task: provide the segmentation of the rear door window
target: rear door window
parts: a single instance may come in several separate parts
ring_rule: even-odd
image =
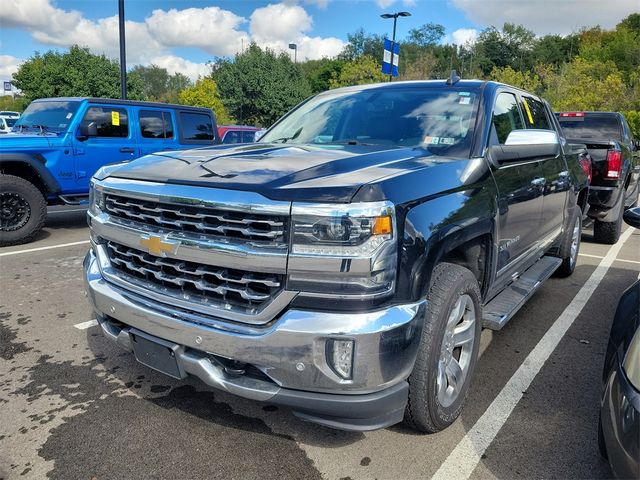
[[[173,138],[173,126],[171,120],[171,116],[170,112],[164,111],[141,110],[139,115],[141,134],[143,138],[162,139]]]
[[[202,113],[180,112],[179,114],[183,141],[191,143],[209,143],[215,139],[214,135],[212,118],[208,115]]]
[[[96,124],[98,137],[114,138],[125,138],[129,136],[128,114],[126,109],[106,106],[91,106],[88,109],[82,121],[82,125],[89,125],[91,122]]]
[[[550,122],[543,103],[528,96],[523,96],[522,98],[523,108],[525,115],[527,126],[529,128],[537,129],[552,130]]]
[[[502,92],[497,96],[493,112],[490,145],[505,144],[507,137],[511,131],[524,128],[524,124],[516,98],[514,94],[506,92]]]

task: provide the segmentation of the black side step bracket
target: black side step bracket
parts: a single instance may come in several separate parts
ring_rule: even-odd
[[[516,280],[490,301],[483,308],[483,327],[494,330],[500,330],[518,311],[524,304],[537,290],[545,280],[549,278],[562,262],[560,258],[544,256],[528,269]]]

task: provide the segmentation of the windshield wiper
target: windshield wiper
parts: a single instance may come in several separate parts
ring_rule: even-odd
[[[369,143],[361,142],[355,139],[344,139],[346,140],[341,140],[323,143],[323,144],[327,144],[332,145],[330,144],[339,145],[349,145],[370,146],[382,146],[381,144]]]
[[[274,140],[270,143],[282,142],[280,143],[285,143],[289,141],[289,140],[293,140],[297,138],[301,133],[304,127],[300,127],[292,136],[288,137],[282,137]]]

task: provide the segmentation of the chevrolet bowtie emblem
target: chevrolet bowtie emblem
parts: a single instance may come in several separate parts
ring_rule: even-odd
[[[140,239],[140,245],[146,249],[149,253],[154,255],[159,256],[165,257],[168,252],[175,254],[180,244],[181,243],[177,241],[163,240],[160,236],[146,235]]]

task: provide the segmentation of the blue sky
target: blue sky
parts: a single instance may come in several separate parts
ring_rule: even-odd
[[[443,24],[446,29],[448,42],[462,43],[473,40],[479,31],[491,25],[500,26],[507,21],[524,25],[538,34],[555,33],[567,34],[584,26],[601,25],[609,29],[631,12],[640,10],[638,0],[479,0],[275,0],[271,1],[249,0],[126,0],[128,65],[156,63],[172,72],[180,71],[194,78],[209,71],[205,63],[219,56],[231,56],[251,41],[276,50],[286,50],[288,42],[298,43],[298,58],[317,58],[336,55],[343,47],[349,33],[361,28],[373,33],[391,34],[392,21],[379,18],[381,13],[405,10],[412,13],[411,17],[399,19],[397,38],[402,39],[410,29],[429,22]],[[21,62],[33,55],[34,51],[63,50],[74,44],[86,45],[94,52],[118,58],[117,0],[3,0],[0,16],[0,80],[8,80]]]

